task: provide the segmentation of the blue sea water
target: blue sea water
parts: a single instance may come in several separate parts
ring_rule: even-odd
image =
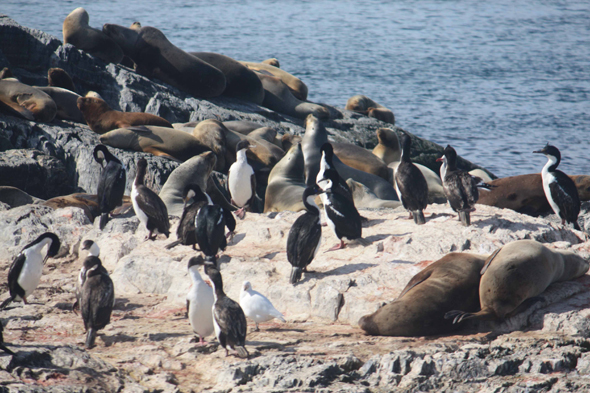
[[[261,0],[176,1],[168,0],[74,2],[63,0],[25,1],[3,0],[0,10],[25,26],[42,30],[62,39],[61,28],[63,20],[75,7],[82,6],[89,12],[91,25],[100,28],[105,22],[128,26],[135,21],[161,29],[174,44],[188,51],[214,51],[240,60],[259,61],[272,57],[279,58],[282,68],[300,77],[309,86],[309,99],[341,107],[355,94],[364,94],[395,112],[397,126],[442,145],[451,144],[464,157],[489,169],[499,176],[539,172],[546,158],[530,153],[549,142],[561,149],[563,160],[560,169],[571,174],[590,174],[590,4],[585,0],[501,0],[490,2],[459,0],[342,1],[326,0],[311,1]]]

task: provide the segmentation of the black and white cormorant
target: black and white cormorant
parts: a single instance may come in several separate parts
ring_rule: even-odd
[[[395,186],[398,196],[403,205],[413,218],[415,223],[419,225],[425,224],[425,220],[423,212],[427,205],[428,201],[428,185],[425,178],[420,169],[413,164],[410,157],[411,145],[411,138],[405,134],[401,134],[400,140],[402,147],[402,153],[400,162],[394,174]]]
[[[144,185],[144,179],[147,167],[147,161],[142,157],[137,163],[137,172],[135,180],[133,184],[131,195],[132,204],[135,212],[141,223],[146,226],[149,232],[145,240],[154,240],[159,232],[169,237],[170,226],[167,209],[165,204],[157,194]]]
[[[100,249],[97,243],[92,240],[84,240],[81,246],[81,251],[87,251],[87,257],[94,257],[98,258],[100,255]],[[84,264],[80,271],[76,287],[76,300],[72,307],[72,311],[77,312],[79,309],[81,288],[85,277],[85,271]]]
[[[352,194],[346,182],[341,181],[339,174],[333,164],[333,158],[334,154],[332,145],[328,142],[325,142],[320,149],[321,153],[320,168],[316,177],[316,182],[321,190],[326,191],[328,187],[328,185],[333,186],[332,191],[340,194],[353,202]],[[330,182],[330,179],[335,179],[337,178],[339,182]]]
[[[225,231],[226,226],[232,234],[235,229],[236,223],[231,212],[218,205],[210,204],[202,207],[198,213],[195,220],[196,234],[196,239],[200,249],[207,257],[215,257],[220,250],[225,250],[227,243]]]
[[[184,208],[176,232],[177,236],[177,240],[166,246],[166,249],[170,249],[179,244],[190,245],[195,249],[195,245],[197,241],[195,229],[195,220],[199,211],[202,207],[211,203],[209,196],[201,190],[200,186],[196,184],[188,184],[183,191]]]
[[[121,161],[108,150],[106,146],[100,144],[95,147],[93,155],[95,159],[103,168],[98,182],[97,195],[98,202],[101,213],[99,227],[102,230],[108,222],[109,213],[118,206],[122,205],[122,201],[126,185],[126,170]],[[107,164],[103,167],[104,160]]]
[[[231,199],[231,203],[238,207],[236,214],[242,220],[245,215],[245,209],[252,209],[256,195],[256,177],[253,169],[247,161],[246,153],[250,145],[249,140],[242,140],[236,144],[236,161],[229,168],[227,181],[228,189]]]
[[[214,257],[208,257],[208,261],[205,264],[205,272],[209,277],[213,285],[215,302],[213,306],[213,316],[215,333],[221,346],[225,348],[227,357],[229,349],[236,350],[240,358],[247,358],[249,354],[245,347],[245,340],[247,332],[247,324],[245,315],[242,309],[238,303],[228,297],[223,290],[222,276],[216,266]]]
[[[1,319],[0,321],[0,349],[7,353],[11,355],[14,355],[14,352],[13,352],[5,346],[4,342],[3,333],[3,325]]]
[[[198,270],[199,265],[204,265],[204,261],[202,255],[189,258],[188,267],[189,275],[191,276],[192,284],[186,298],[187,311],[187,315],[194,332],[199,336],[199,342],[201,346],[207,343],[203,340],[214,332],[214,327],[212,309],[214,302],[214,295],[213,290],[202,278]]]
[[[44,264],[48,258],[56,256],[60,248],[60,241],[57,235],[50,232],[46,232],[41,235],[35,240],[27,245],[22,250],[13,261],[8,272],[8,284],[10,297],[0,305],[0,309],[4,309],[8,304],[15,300],[21,300],[26,304],[26,298],[35,290],[39,283],[41,277]],[[45,245],[49,247],[45,257],[41,252]]]
[[[474,207],[479,197],[479,193],[477,184],[477,180],[468,173],[457,168],[457,155],[455,149],[448,144],[444,151],[444,155],[436,161],[443,161],[444,171],[441,166],[441,172],[443,188],[446,197],[452,209],[458,213],[460,221],[466,226],[470,226],[470,212],[475,211]]]
[[[312,186],[305,189],[303,195],[303,203],[307,211],[302,215],[297,218],[290,230],[287,241],[287,257],[292,266],[290,278],[290,284],[296,284],[301,278],[303,271],[307,271],[307,266],[310,264],[320,248],[321,240],[321,233],[320,212],[319,208],[315,202],[315,196],[321,192],[317,186]]]
[[[321,186],[324,192],[320,194],[323,205],[326,221],[329,226],[340,240],[340,243],[329,249],[328,251],[334,251],[345,247],[344,239],[351,240],[358,239],[363,243],[362,234],[361,217],[356,208],[353,200],[346,197],[341,192],[337,192],[340,178],[336,171],[326,171],[325,173],[328,178],[324,180],[325,183]]]
[[[562,225],[566,225],[566,223],[572,223],[576,230],[581,230],[577,222],[580,209],[580,201],[577,188],[573,180],[564,173],[557,169],[561,159],[560,151],[554,146],[548,144],[541,150],[532,152],[534,153],[544,154],[548,160],[542,171],[542,182],[546,198],[556,215],[560,217],[562,221]]]
[[[86,348],[93,348],[96,336],[98,330],[103,328],[110,323],[110,318],[115,301],[114,285],[107,271],[102,265],[100,258],[91,251],[85,259],[79,275],[79,305],[87,336],[85,344]]]

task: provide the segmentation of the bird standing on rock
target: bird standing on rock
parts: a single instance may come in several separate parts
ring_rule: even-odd
[[[236,144],[236,161],[230,166],[228,174],[228,188],[231,198],[231,203],[239,207],[235,214],[242,220],[245,215],[245,209],[251,209],[254,203],[256,195],[256,180],[254,170],[248,163],[246,153],[251,146],[248,140],[242,140]]]
[[[146,240],[154,240],[159,232],[168,237],[169,235],[170,225],[166,206],[159,196],[144,184],[144,179],[147,167],[147,161],[142,157],[137,163],[137,171],[136,178],[133,184],[131,195],[132,204],[135,212],[141,223],[148,229],[149,233],[146,237]]]
[[[286,322],[281,312],[276,309],[272,304],[269,299],[260,293],[252,289],[252,284],[248,281],[244,281],[240,295],[240,305],[246,316],[255,322],[255,331],[259,331],[259,323],[268,321],[272,319],[276,318],[284,322]]]
[[[321,233],[320,212],[319,208],[315,202],[315,197],[320,191],[317,186],[312,186],[305,189],[303,195],[303,203],[307,211],[302,215],[297,218],[290,230],[287,241],[287,257],[292,267],[290,278],[290,284],[296,284],[301,278],[303,271],[307,271],[307,267],[312,261],[319,250],[321,242]]]
[[[100,144],[95,147],[93,155],[95,159],[102,167],[105,160],[106,164],[103,168],[99,179],[97,191],[97,198],[101,214],[100,218],[99,227],[102,231],[108,222],[109,214],[112,210],[121,205],[126,185],[126,170],[122,162],[109,151],[106,146]]]
[[[403,205],[413,218],[415,223],[419,225],[425,224],[425,220],[423,212],[427,205],[428,201],[428,185],[424,176],[418,167],[413,164],[410,157],[411,145],[411,139],[407,134],[402,134],[400,140],[402,147],[402,153],[401,160],[395,171],[394,177],[395,187],[399,198]]]
[[[470,212],[475,211],[474,207],[479,197],[479,193],[477,185],[477,180],[468,173],[457,168],[457,152],[448,144],[444,151],[444,155],[436,160],[438,162],[443,162],[441,169],[441,177],[443,185],[443,190],[448,201],[451,207],[454,211],[458,212],[459,218],[463,225],[470,226]]]
[[[202,191],[199,185],[195,184],[188,184],[183,191],[183,196],[184,206],[182,215],[177,228],[177,240],[164,247],[169,250],[179,244],[188,245],[192,245],[193,249],[197,249],[195,247],[197,240],[195,229],[195,220],[200,209],[204,206],[210,204],[210,199],[208,195]]]
[[[22,250],[13,261],[8,272],[8,284],[10,297],[0,305],[0,309],[3,309],[14,300],[22,300],[24,304],[27,304],[27,298],[36,288],[40,281],[44,264],[48,258],[56,256],[60,248],[60,241],[57,235],[50,232],[46,232],[41,235],[35,240],[27,245]],[[49,247],[46,255],[43,257],[41,252],[45,245]]]
[[[542,180],[544,192],[547,200],[555,213],[562,221],[562,225],[566,226],[566,221],[573,224],[575,230],[581,230],[577,221],[580,210],[580,201],[578,191],[574,182],[563,172],[557,169],[561,159],[560,151],[554,146],[548,144],[541,150],[532,152],[534,153],[544,154],[548,160],[542,171]]]
[[[194,332],[199,336],[200,345],[206,344],[204,338],[212,334],[214,331],[213,317],[212,308],[214,304],[214,298],[213,289],[205,283],[198,271],[198,266],[203,265],[203,259],[200,257],[191,257],[188,263],[188,269],[192,282],[191,288],[186,298],[187,306],[187,312],[189,320]]]

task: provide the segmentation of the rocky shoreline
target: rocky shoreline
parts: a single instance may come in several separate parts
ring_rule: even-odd
[[[287,283],[290,269],[284,249],[289,228],[300,213],[249,214],[237,225],[236,236],[219,261],[228,295],[237,300],[242,282],[248,280],[284,313],[287,323],[262,323],[260,332],[251,332],[254,324],[250,322],[246,344],[252,356],[247,361],[225,356],[214,340],[205,347],[198,346],[184,313],[184,299],[191,283],[185,265],[194,252],[187,245],[168,250],[163,249],[172,240],[143,241],[147,232],[132,213],[113,218],[102,232],[80,208],[55,209],[35,203],[13,208],[3,203],[0,219],[3,225],[0,244],[6,251],[0,258],[0,292],[5,294],[7,268],[23,246],[43,231],[52,230],[63,240],[59,255],[46,264],[41,282],[27,306],[17,302],[0,313],[6,341],[16,356],[0,354],[0,388],[7,391],[36,392],[122,391],[127,392],[240,392],[375,392],[400,391],[485,392],[582,391],[590,389],[590,327],[588,306],[590,279],[587,275],[575,281],[555,284],[544,293],[542,301],[501,324],[473,324],[454,335],[424,338],[370,337],[357,328],[358,319],[397,297],[411,277],[432,262],[453,251],[487,254],[517,239],[534,239],[552,248],[574,250],[585,258],[590,258],[590,241],[585,233],[562,228],[554,217],[534,218],[510,210],[478,205],[470,227],[460,226],[446,205],[429,205],[426,225],[419,227],[409,220],[404,209],[363,209],[360,213],[368,219],[362,234],[372,245],[353,244],[342,251],[323,253],[338,240],[330,230],[324,230],[320,253],[298,286]],[[303,134],[303,122],[256,105],[226,98],[200,100],[141,76],[121,65],[106,64],[41,32],[23,27],[0,15],[0,68],[7,66],[25,83],[44,85],[47,67],[61,67],[70,73],[81,90],[96,90],[116,109],[154,113],[176,123],[213,118],[224,120],[251,120],[284,132]],[[0,161],[2,185],[14,185],[41,199],[74,192],[95,192],[99,166],[91,156],[99,137],[85,125],[56,120],[46,125],[0,114]],[[82,240],[94,239],[102,249],[101,258],[114,281],[117,300],[111,324],[99,333],[97,348],[83,350],[84,335],[81,317],[71,312],[76,279],[83,256],[78,253]],[[373,147],[376,128],[392,125],[331,106],[332,119],[325,123],[332,138]],[[179,163],[147,154],[113,149],[129,170],[128,180],[135,175],[135,160],[144,156],[153,172],[147,184],[157,192]],[[413,136],[417,161],[436,170],[434,160],[442,154],[440,146]],[[590,223],[587,204],[579,223],[587,230]],[[477,167],[463,160],[465,170]],[[178,217],[171,220],[173,233]]]

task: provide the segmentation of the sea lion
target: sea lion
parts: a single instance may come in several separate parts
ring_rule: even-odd
[[[261,82],[254,71],[243,65],[239,62],[227,56],[215,53],[203,52],[188,52],[192,55],[220,70],[225,75],[226,83],[226,87],[223,92],[222,96],[237,98],[260,105],[263,101],[265,93]]]
[[[278,59],[274,58],[271,58],[264,60],[260,63],[265,64],[278,68],[280,68],[280,63]]]
[[[226,168],[226,157],[227,153],[226,144],[226,138],[224,130],[219,126],[217,121],[209,120],[205,120],[199,123],[192,129],[192,135],[202,144],[211,149],[216,155],[217,159],[215,167],[215,170],[221,172],[227,172],[228,166]]]
[[[552,210],[548,202],[543,189],[541,174],[528,174],[496,179],[488,183],[493,187],[490,189],[480,189],[478,203],[479,204],[511,209],[521,213],[533,216],[537,216],[552,212]],[[582,175],[570,176],[576,185],[579,195],[581,201],[585,201],[590,200],[590,176]]]
[[[355,95],[348,99],[346,104],[345,109],[359,113],[366,114],[369,108],[386,108],[367,97],[363,95]]]
[[[395,124],[395,117],[392,111],[388,109],[383,107],[377,108],[369,107],[366,112],[367,116],[370,117],[375,118],[378,120],[389,123],[394,124]]]
[[[149,78],[156,78],[196,97],[205,98],[216,97],[222,94],[226,87],[226,78],[220,70],[196,57],[189,54],[173,45],[160,30],[146,25],[136,30],[113,24],[105,24],[102,31],[117,42],[123,50],[124,54],[133,60],[137,72]]]
[[[284,156],[272,169],[269,176],[265,196],[264,213],[273,212],[278,212],[287,210],[296,212],[305,209],[302,199],[303,193],[306,187],[303,175],[304,165],[304,159],[301,145],[298,141],[290,148]]]
[[[216,163],[216,154],[210,151],[191,158],[176,168],[170,175],[161,190],[159,196],[165,204],[168,212],[168,214],[180,217],[183,211],[184,203],[182,196],[186,186],[190,184],[197,184],[204,192],[207,188],[208,179]]]
[[[384,162],[369,151],[359,146],[348,143],[332,143],[334,154],[345,164],[351,167],[380,177],[389,182],[389,174],[387,166]]]
[[[280,78],[262,73],[256,73],[261,81],[265,91],[265,95],[262,106],[277,112],[302,119],[311,114],[315,114],[318,118],[327,119],[330,117],[330,111],[321,105],[303,101],[294,96],[292,92],[285,83],[282,82]]]
[[[386,128],[380,128],[376,130],[376,135],[378,139],[378,145],[373,149],[372,153],[384,161],[385,165],[395,161],[399,162],[401,158],[401,150],[399,144],[399,140],[397,134],[393,130]]]
[[[15,80],[18,81],[18,80],[14,75],[12,72],[8,67],[4,67],[0,72],[0,80],[5,79]]]
[[[320,150],[322,145],[328,141],[326,129],[318,118],[313,115],[309,115],[306,119],[305,123],[306,129],[302,142],[302,146],[305,162],[305,179],[308,186],[315,184],[317,174],[320,168],[320,163],[321,155]],[[391,183],[378,176],[376,176],[345,165],[337,156],[333,158],[334,166],[342,179],[346,179],[350,178],[363,184],[369,188],[378,198],[386,200],[398,200],[397,195]]]
[[[29,204],[37,204],[45,201],[44,200],[34,197],[23,191],[18,188],[10,186],[0,186],[0,202],[7,204],[12,208],[13,208]]]
[[[484,183],[489,183],[493,181],[492,177],[485,171],[481,169],[476,169],[469,171],[470,172],[468,173],[474,177],[477,177],[481,179]]]
[[[0,107],[9,113],[14,115],[18,115],[30,121],[47,122],[51,122],[55,117],[57,113],[57,106],[53,100],[49,95],[42,91],[33,87],[8,78],[0,80]]]
[[[100,143],[113,147],[130,150],[147,152],[157,156],[163,156],[183,162],[210,149],[206,146],[202,145],[197,139],[188,133],[170,128],[151,126],[134,126],[132,127],[115,129],[100,136]]]
[[[132,126],[156,126],[172,128],[171,123],[160,117],[152,114],[139,112],[122,112],[111,109],[105,101],[99,98],[89,97],[79,97],[77,100],[77,105],[83,115],[85,121],[93,131],[99,134],[103,134],[114,129]]]
[[[283,150],[282,143],[282,139],[277,139],[277,132],[274,128],[268,127],[261,127],[249,133],[248,136],[255,139],[260,139],[273,144]]]
[[[361,183],[357,182],[352,179],[348,179],[346,182],[352,194],[353,200],[356,208],[390,208],[394,209],[402,205],[400,201],[396,201],[379,199],[370,189]]]
[[[444,192],[441,179],[440,179],[439,175],[427,167],[420,164],[414,163],[415,166],[420,170],[424,177],[427,182],[428,188],[428,203],[446,203],[447,201]],[[393,185],[393,175],[399,164],[399,160],[395,162],[391,162],[388,166],[390,180]]]
[[[58,87],[69,90],[73,92],[76,92],[75,86],[72,79],[68,73],[64,70],[60,68],[50,68],[48,71],[48,86]]]
[[[57,107],[56,117],[60,119],[73,121],[82,124],[86,124],[85,118],[77,105],[77,101],[81,96],[70,90],[64,88],[49,86],[43,87],[39,86],[34,87],[44,92],[52,98]]]
[[[64,43],[68,43],[79,49],[89,53],[94,56],[99,58],[108,63],[119,63],[123,58],[123,52],[120,46],[112,39],[99,30],[89,26],[89,16],[84,8],[80,7],[72,11],[65,19],[63,23],[63,31]]]
[[[458,308],[474,311],[478,309],[479,301],[478,291],[480,280],[480,272],[486,260],[486,256],[464,253],[450,253],[422,270],[411,279],[397,299],[382,307],[372,314],[364,316],[359,320],[359,327],[367,333],[372,335],[395,336],[423,336],[443,334],[457,329],[457,326],[444,319],[445,312]]]
[[[281,138],[281,146],[284,151],[288,151],[294,144],[299,143],[303,140],[301,136],[288,133],[285,133]]]
[[[288,88],[297,99],[303,101],[307,101],[308,91],[308,87],[300,79],[289,73],[277,67],[264,63],[245,62],[241,61],[240,63],[252,70],[269,74],[280,79]]]
[[[578,255],[570,251],[550,249],[538,242],[531,240],[519,240],[508,244],[496,251],[487,259],[482,271],[482,275],[479,288],[481,311],[472,313],[458,310],[448,312],[445,317],[451,319],[456,323],[469,319],[488,320],[503,320],[507,317],[511,317],[523,311],[536,301],[536,297],[545,291],[550,284],[557,282],[570,280],[580,277],[588,271],[589,263]]]
[[[240,120],[236,121],[226,121],[222,123],[229,129],[244,135],[248,135],[249,133],[262,127],[264,127],[263,125],[255,122],[244,120]]]
[[[71,207],[77,207],[82,209],[91,222],[101,214],[97,196],[96,194],[78,193],[68,195],[55,197],[39,203],[41,204],[56,209]],[[130,206],[131,200],[129,196],[123,196],[123,207]]]

